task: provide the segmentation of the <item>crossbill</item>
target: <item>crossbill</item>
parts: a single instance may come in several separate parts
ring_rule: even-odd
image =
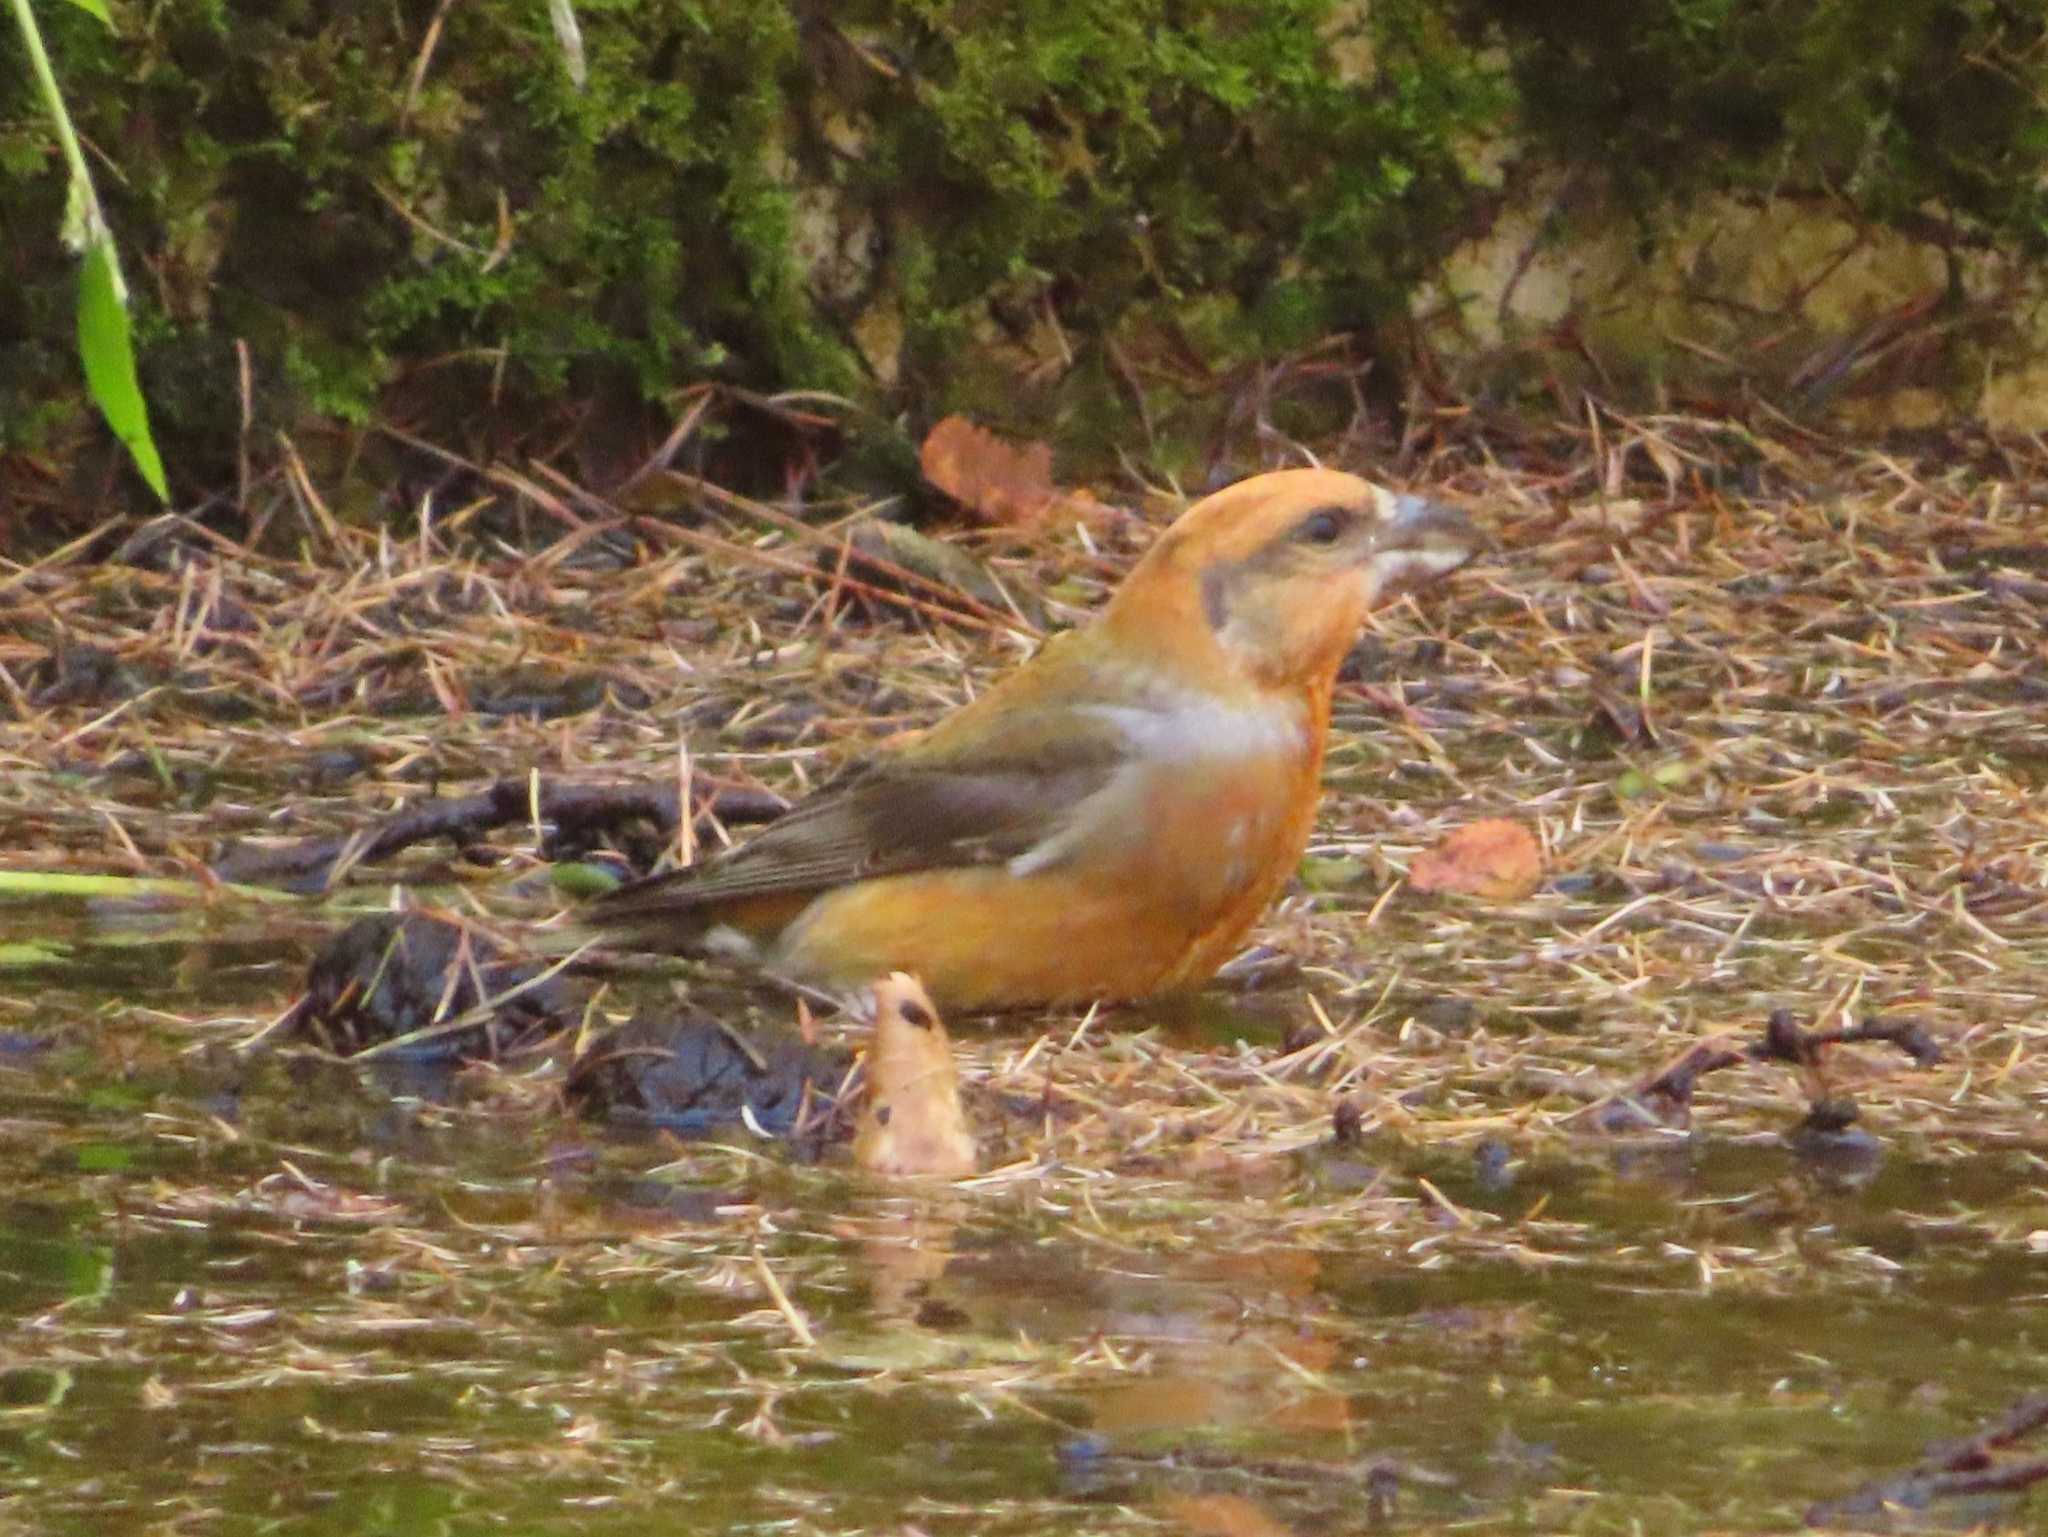
[[[736,953],[785,977],[848,992],[889,971],[914,973],[941,1007],[972,1010],[1146,996],[1199,985],[1229,958],[1298,866],[1313,825],[1335,676],[1371,606],[1463,564],[1478,544],[1472,525],[1457,511],[1329,469],[1296,469],[1252,476],[1194,504],[1151,546],[1092,625],[1054,637],[1019,669],[906,744],[848,766],[750,841],[685,868],[628,884],[598,900],[594,921],[649,949]]]

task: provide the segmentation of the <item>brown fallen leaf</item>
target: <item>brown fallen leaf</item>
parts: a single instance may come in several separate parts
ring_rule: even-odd
[[[1501,818],[1473,822],[1448,834],[1435,847],[1417,856],[1411,865],[1408,880],[1415,889],[1426,892],[1455,892],[1496,900],[1515,900],[1534,892],[1543,875],[1541,852],[1533,835],[1521,824]]]
[[[957,415],[942,419],[926,437],[920,451],[921,468],[926,480],[988,524],[1030,531],[1059,516],[1097,517],[1103,509],[1092,497],[1063,490],[1052,479],[1052,449],[1044,443],[1013,444]]]
[[[861,1167],[880,1174],[958,1176],[976,1171],[976,1150],[959,1100],[956,1071],[947,1034],[936,1009],[915,979],[898,971],[874,982],[875,1030],[866,1065],[868,1092],[854,1142],[854,1159]]]

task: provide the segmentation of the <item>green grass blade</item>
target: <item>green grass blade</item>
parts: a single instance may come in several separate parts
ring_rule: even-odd
[[[87,247],[80,274],[78,298],[78,343],[90,393],[116,435],[122,440],[143,477],[161,501],[169,501],[163,466],[150,430],[147,409],[136,374],[128,311],[121,299],[117,260],[110,243],[98,240]]]

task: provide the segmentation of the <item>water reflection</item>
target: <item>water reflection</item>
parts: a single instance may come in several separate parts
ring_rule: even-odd
[[[1421,1137],[1385,1132],[1341,1153],[1316,1145],[1238,1158],[1154,1136],[1115,1173],[1045,1165],[915,1197],[831,1163],[806,1168],[746,1131],[706,1144],[592,1128],[510,1075],[222,1055],[220,1032],[122,1004],[83,952],[76,968],[43,974],[43,1007],[0,1066],[0,1477],[45,1530],[182,1520],[200,1529],[358,1532],[486,1525],[586,1534],[758,1527],[1027,1532],[1355,1529],[1375,1510],[1397,1530],[1468,1521],[1611,1531],[1777,1525],[2005,1405],[2039,1378],[2033,1322],[2048,1260],[2023,1245],[2038,1168],[2024,1146],[1927,1150],[1868,1131],[1788,1139],[1775,1133]],[[1148,1020],[1167,1050],[1274,1053],[1302,998],[1285,988],[1252,1005],[1226,994],[1189,1025]],[[223,1012],[244,1006],[257,942],[214,942]],[[1050,1100],[991,1111],[1014,1151],[1048,1122]],[[1272,1028],[1212,1030],[1273,1003]],[[171,968],[204,998],[206,971]],[[1977,1214],[2007,1211],[2004,1241]]]

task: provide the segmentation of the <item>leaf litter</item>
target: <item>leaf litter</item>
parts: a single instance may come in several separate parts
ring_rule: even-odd
[[[497,1468],[598,1520],[758,1509],[721,1484],[684,1491],[654,1449],[729,1436],[785,1459],[767,1505],[797,1530],[845,1530],[890,1510],[928,1530],[1136,1529],[1256,1498],[1276,1521],[1310,1529],[1363,1502],[1407,1519],[1613,1527],[1681,1499],[1687,1528],[1791,1520],[1996,1415],[2000,1369],[1951,1397],[1939,1339],[1898,1362],[1915,1393],[1902,1403],[1870,1371],[1789,1366],[1784,1401],[1638,1343],[1655,1388],[1628,1411],[1778,1447],[1780,1416],[1848,1410],[1892,1453],[1693,1469],[1502,1453],[1496,1434],[1596,1415],[1588,1400],[1478,1425],[1456,1389],[1468,1350],[1532,1405],[1617,1298],[1660,1318],[1680,1293],[1806,1313],[1805,1346],[1825,1354],[1919,1266],[1965,1287],[2048,1250],[2037,1041],[2048,965],[2048,528],[2035,449],[1964,441],[1914,459],[1723,422],[1602,416],[1586,432],[1504,440],[1452,419],[1407,445],[1400,479],[1487,515],[1502,549],[1432,594],[1380,613],[1345,669],[1313,862],[1345,874],[1282,902],[1249,954],[1194,1004],[948,1022],[983,1171],[938,1196],[864,1182],[837,1152],[811,1167],[748,1128],[701,1142],[598,1131],[561,1106],[566,1050],[458,1069],[235,1049],[292,1000],[317,922],[422,905],[549,933],[569,863],[640,867],[663,842],[725,843],[877,737],[922,726],[1027,653],[1040,626],[985,596],[1029,591],[1053,627],[1084,619],[1144,540],[1142,520],[1046,521],[979,547],[994,587],[953,600],[929,576],[863,583],[834,552],[869,505],[765,503],[657,471],[689,522],[635,515],[541,467],[390,536],[334,520],[304,475],[286,484],[260,547],[175,517],[0,569],[0,681],[11,710],[0,799],[14,881],[80,873],[195,881],[207,895],[15,899],[0,916],[47,982],[0,999],[0,1147],[29,1201],[117,1203],[53,1249],[84,1277],[100,1243],[161,1257],[210,1232],[212,1270],[155,1260],[147,1306],[20,1313],[0,1377],[88,1447],[121,1432],[65,1420],[77,1372],[135,1385],[130,1415],[303,1385],[382,1392],[408,1431],[337,1400],[246,1454],[253,1468],[311,1437],[474,1497]],[[1001,1497],[876,1504],[832,1481],[823,1449],[896,1415],[1015,1427],[1040,1454]],[[617,1019],[657,999],[737,1025],[790,1028],[796,1006],[713,968],[617,964],[594,996]],[[1418,891],[1414,866],[1460,830],[1503,819],[1534,834],[1543,877],[1475,897]],[[1076,1443],[1132,1381],[1167,1384],[1147,1430]],[[147,1471],[105,1473],[69,1509],[120,1509],[156,1495]],[[1470,1309],[1361,1309],[1361,1299],[1434,1276]],[[1287,1463],[1259,1430],[1292,1415],[1330,1454]],[[321,893],[290,924],[225,878]],[[1219,1281],[1206,1266],[1226,1255],[1293,1257],[1291,1271]],[[220,1524],[206,1499],[176,1495],[192,1524]],[[161,955],[202,957],[188,988]]]

